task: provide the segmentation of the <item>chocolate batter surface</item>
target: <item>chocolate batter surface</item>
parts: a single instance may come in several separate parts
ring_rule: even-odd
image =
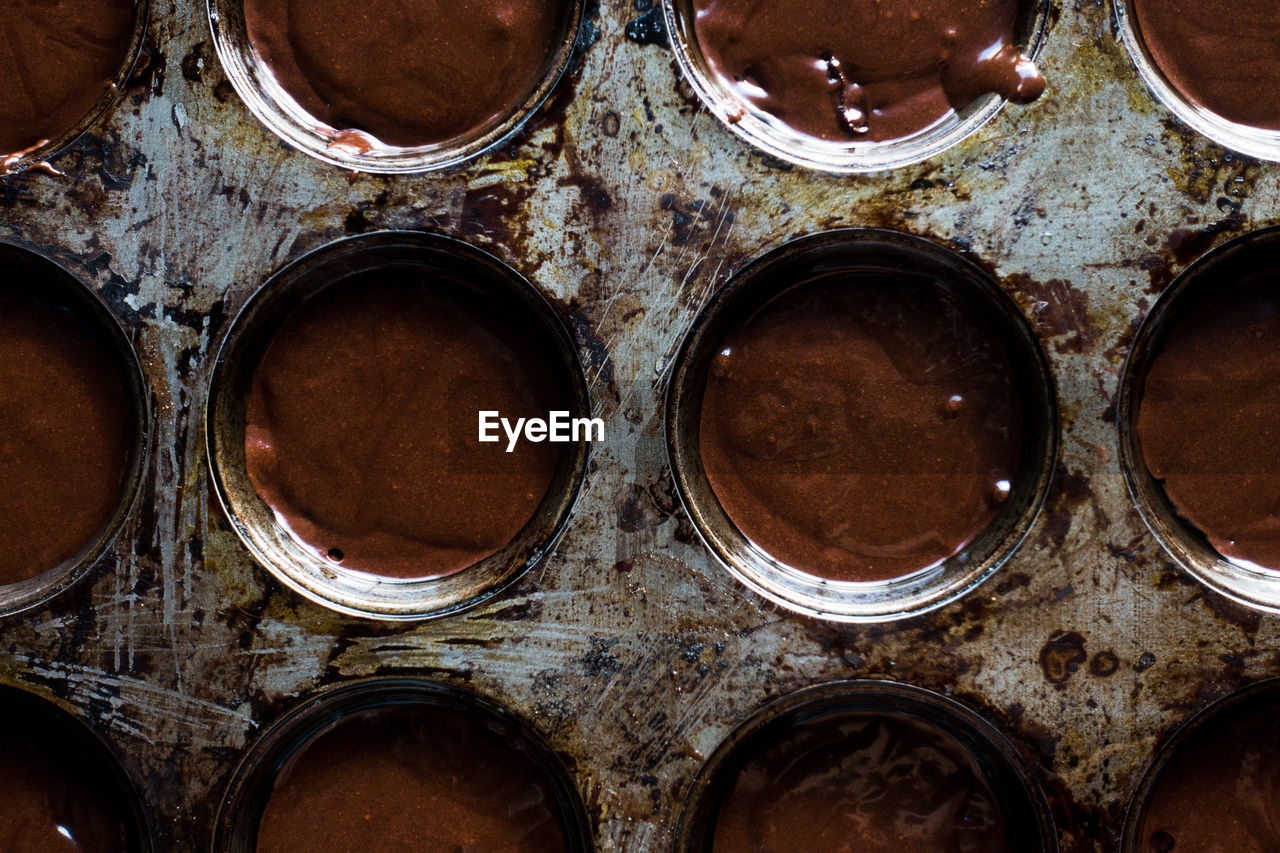
[[[930,567],[958,553],[992,521],[1009,492],[1020,456],[1022,415],[1007,354],[973,309],[935,280],[908,273],[868,268],[824,272],[781,292],[720,342],[710,369],[700,420],[700,449],[707,477],[725,512],[742,533],[775,558],[806,573],[835,580],[870,581],[902,577]]]
[[[571,0],[368,0],[356,4],[333,0],[245,0],[245,19],[252,47],[272,71],[282,87],[313,117],[337,131],[360,130],[389,145],[408,147],[449,142],[501,121],[518,109],[552,70],[549,66],[565,36],[571,15]]]
[[[1143,853],[1273,853],[1280,848],[1280,712],[1280,700],[1274,694],[1247,701],[1204,724],[1183,745],[1161,773],[1142,827]]]
[[[96,537],[118,507],[128,476],[131,453],[137,430],[125,365],[100,332],[51,299],[59,290],[24,266],[0,271],[0,520],[0,585],[29,580],[73,557]]]
[[[736,96],[801,133],[829,141],[889,141],[907,137],[932,126],[986,94],[995,93],[1017,103],[1032,102],[1044,92],[1045,81],[1032,61],[1020,54],[1014,39],[1018,0],[694,0],[696,38],[713,71]]]
[[[63,136],[93,109],[128,59],[136,15],[134,0],[0,0],[0,81],[4,81],[4,95],[0,100],[0,158]]]
[[[569,409],[552,366],[557,354],[537,336],[527,314],[466,284],[414,268],[390,268],[349,276],[313,297],[289,315],[268,347],[255,374],[248,403],[245,445],[247,470],[255,489],[296,537],[338,566],[371,574],[407,578],[440,576],[459,571],[501,550],[517,536],[544,499],[566,444],[520,442],[514,453],[505,453],[507,443],[478,443],[478,412],[497,411],[512,421]]]
[[[53,720],[21,704],[16,707],[0,707],[0,850],[27,853],[124,853],[128,848],[131,811],[116,775],[97,756],[86,749],[82,737]]]
[[[1227,2],[1205,2],[1201,0],[1133,0],[1139,33],[1156,64],[1174,87],[1193,103],[1234,122],[1263,129],[1280,130],[1280,5],[1272,0],[1231,0]]]
[[[1188,294],[1178,320],[1151,365],[1139,406],[1137,426],[1144,461],[1180,514],[1203,533],[1222,556],[1242,564],[1280,571],[1280,265],[1263,259],[1262,266],[1239,276],[1232,273],[1202,282],[1197,294]]]
[[[722,799],[712,853],[940,853],[1012,853],[1005,816],[998,797],[975,759],[949,734],[915,718],[887,713],[847,712],[825,716],[790,727],[750,757]]]
[[[526,752],[467,712],[441,708],[413,707],[356,713],[307,743],[280,775],[259,825],[257,853],[415,853],[428,850],[455,853],[560,853],[568,849],[551,780]]]

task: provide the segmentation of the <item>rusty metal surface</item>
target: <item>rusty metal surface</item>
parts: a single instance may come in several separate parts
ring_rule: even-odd
[[[304,694],[352,676],[409,672],[472,687],[524,714],[571,763],[603,850],[665,850],[685,786],[721,738],[766,699],[836,677],[887,677],[947,692],[981,710],[1019,745],[1048,789],[1068,853],[1115,850],[1125,805],[1160,737],[1215,694],[1280,671],[1280,625],[1210,594],[1175,570],[1133,512],[1118,469],[1112,398],[1133,328],[1179,269],[1231,234],[1280,221],[1280,169],[1233,156],[1177,127],[1141,86],[1112,30],[1109,8],[1094,0],[1055,8],[1042,63],[1053,87],[1039,104],[1013,110],[940,159],[887,176],[837,179],[786,168],[748,150],[691,101],[653,34],[650,0],[608,0],[590,16],[598,37],[547,109],[515,143],[459,172],[406,179],[348,175],[285,148],[247,114],[215,63],[203,2],[159,0],[140,67],[116,110],[54,164],[66,178],[35,171],[0,180],[0,237],[46,251],[97,288],[132,331],[157,409],[153,467],[138,512],[112,555],[83,583],[43,608],[0,622],[0,678],[64,702],[106,736],[146,791],[161,850],[207,850],[216,803],[239,756],[258,731]],[[970,253],[1016,296],[1041,333],[1056,373],[1063,418],[1063,452],[1048,506],[1019,555],[975,596],[926,618],[883,627],[839,627],[791,615],[755,599],[710,560],[675,499],[663,449],[661,390],[669,360],[700,304],[744,260],[795,236],[838,225],[895,227]],[[282,590],[246,556],[210,497],[201,424],[210,364],[235,312],[271,271],[340,235],[394,227],[442,231],[493,251],[544,288],[574,332],[608,431],[566,535],[551,558],[482,610],[418,626],[385,626],[332,614]]]

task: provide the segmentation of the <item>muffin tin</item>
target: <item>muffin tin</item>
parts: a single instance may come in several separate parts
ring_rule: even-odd
[[[798,689],[857,678],[899,681],[952,697],[998,729],[1045,794],[1063,853],[1117,850],[1128,805],[1158,744],[1196,709],[1239,686],[1280,674],[1277,622],[1205,588],[1181,570],[1147,530],[1126,488],[1117,422],[1121,370],[1140,322],[1178,272],[1233,235],[1280,223],[1280,172],[1188,130],[1150,95],[1119,37],[1114,9],[1098,4],[1050,6],[1039,61],[1051,88],[1037,104],[1009,109],[932,160],[869,176],[837,176],[794,167],[741,141],[704,109],[667,48],[664,8],[651,0],[587,5],[569,72],[518,134],[465,166],[427,174],[387,176],[344,170],[299,153],[253,119],[219,61],[204,4],[180,0],[153,11],[139,60],[115,108],[51,162],[66,178],[35,170],[0,179],[0,239],[43,253],[90,286],[129,332],[154,416],[141,495],[110,551],[83,580],[42,605],[0,621],[0,681],[53,699],[104,737],[142,791],[157,850],[210,850],[218,808],[242,760],[267,727],[324,689],[372,676],[412,676],[471,691],[523,718],[569,768],[598,850],[669,850],[683,805],[707,760],[744,720]],[[710,299],[746,262],[799,238],[849,226],[887,229],[926,239],[980,266],[1017,304],[1049,357],[1062,436],[1045,505],[1020,546],[985,584],[930,614],[891,623],[850,625],[790,612],[743,587],[707,550],[682,506],[665,447],[666,393],[681,343]],[[341,614],[291,592],[253,561],[220,508],[206,461],[205,411],[216,360],[236,314],[274,273],[341,237],[390,229],[451,236],[494,255],[534,284],[571,332],[607,441],[594,446],[581,491],[554,550],[504,591],[459,614],[406,626]]]

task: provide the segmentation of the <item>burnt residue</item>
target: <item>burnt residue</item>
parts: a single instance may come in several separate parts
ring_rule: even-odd
[[[1160,247],[1135,265],[1148,275],[1147,293],[1158,296],[1170,285],[1180,271],[1232,236],[1244,232],[1249,226],[1249,221],[1239,209],[1229,207],[1224,211],[1227,215],[1201,226],[1195,217],[1185,225],[1169,232],[1161,242],[1153,238],[1149,238],[1149,245]]]
[[[208,41],[200,41],[191,48],[184,56],[181,62],[181,68],[183,77],[187,82],[198,85],[204,82],[204,75],[212,60],[212,51]]]
[[[1232,212],[1228,216],[1200,228],[1180,228],[1173,231],[1165,240],[1165,248],[1177,265],[1186,266],[1207,252],[1224,235],[1240,233],[1247,223],[1244,217],[1238,212]]]
[[[657,0],[634,0],[634,6],[639,15],[628,22],[625,28],[625,36],[633,42],[641,45],[667,47],[670,43],[661,2]]]
[[[1040,651],[1039,663],[1046,680],[1059,688],[1063,687],[1088,659],[1085,649],[1085,638],[1080,632],[1060,630],[1050,636]]]
[[[1108,678],[1116,674],[1120,668],[1120,661],[1117,655],[1111,649],[1094,654],[1089,661],[1089,675],[1100,678]]]
[[[1038,331],[1052,341],[1055,351],[1061,354],[1089,354],[1100,336],[1098,327],[1090,313],[1090,296],[1065,279],[1053,279],[1043,282],[1037,281],[1028,275],[1019,273],[1007,277],[1007,284],[1029,315]]]
[[[1252,194],[1258,177],[1264,170],[1262,164],[1257,160],[1225,150],[1201,137],[1197,133],[1173,118],[1164,120],[1165,132],[1179,143],[1181,166],[1167,169],[1167,173],[1189,200],[1201,206],[1215,205],[1218,209],[1237,211]]]
[[[1107,513],[1094,494],[1089,477],[1082,471],[1068,468],[1060,463],[1053,480],[1043,514],[1044,520],[1039,538],[1039,545],[1057,550],[1063,548],[1070,533],[1076,528],[1077,522],[1091,520],[1095,531],[1102,531],[1111,523]],[[1090,519],[1085,519],[1085,509],[1089,510]]]

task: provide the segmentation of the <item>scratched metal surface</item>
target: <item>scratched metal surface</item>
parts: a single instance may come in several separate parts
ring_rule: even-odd
[[[119,108],[55,164],[67,177],[34,172],[0,180],[0,237],[34,246],[65,263],[103,293],[133,333],[157,408],[154,464],[139,511],[114,552],[82,585],[41,609],[0,622],[0,679],[55,697],[102,731],[146,790],[161,850],[207,850],[215,804],[239,755],[259,730],[301,695],[352,676],[409,672],[473,687],[527,716],[572,765],[603,851],[667,848],[684,787],[722,736],[763,701],[804,685],[845,677],[888,677],[952,693],[982,710],[1017,742],[1051,793],[1066,852],[1114,850],[1126,802],[1159,738],[1212,695],[1280,671],[1278,624],[1214,597],[1175,571],[1133,513],[1118,471],[1111,403],[1132,328],[1172,277],[1197,255],[1235,232],[1280,221],[1280,169],[1239,159],[1179,129],[1141,87],[1110,27],[1110,9],[1095,0],[1056,8],[1043,62],[1053,88],[1040,104],[1011,111],[945,157],[889,176],[837,179],[783,168],[751,152],[687,99],[662,44],[645,44],[648,0],[607,0],[590,18],[598,37],[541,118],[516,143],[460,172],[411,178],[351,176],[286,149],[249,117],[216,65],[201,1],[158,0],[143,60]],[[1055,367],[1062,405],[1064,448],[1049,505],[1020,554],[976,596],[924,619],[878,628],[838,627],[789,615],[745,593],[707,556],[674,498],[661,435],[663,370],[696,310],[743,260],[790,238],[833,225],[895,226],[974,254],[1016,295],[1036,324]],[[576,334],[608,433],[568,531],[553,557],[492,605],[453,619],[392,628],[333,615],[285,592],[247,558],[210,498],[200,423],[211,359],[237,309],[272,270],[335,237],[393,226],[455,234],[497,253],[544,287]]]

